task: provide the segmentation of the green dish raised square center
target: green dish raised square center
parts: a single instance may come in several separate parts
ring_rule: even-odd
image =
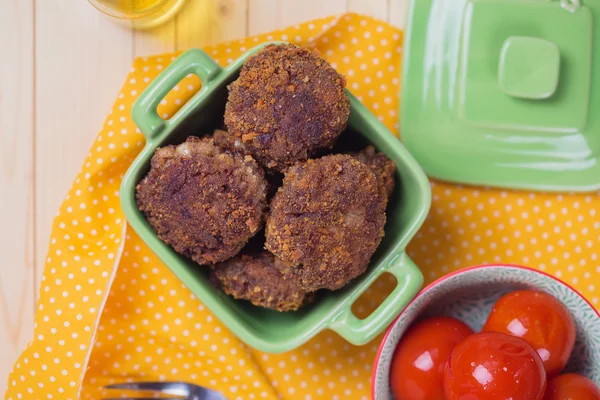
[[[553,43],[544,39],[518,36],[512,36],[505,41],[501,51],[498,81],[501,88],[505,93],[514,97],[529,99],[547,99],[555,93],[559,81],[560,61],[560,52],[557,46]]]

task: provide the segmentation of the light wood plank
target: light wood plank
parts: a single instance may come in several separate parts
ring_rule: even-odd
[[[130,29],[120,26],[84,1],[62,0],[37,0],[36,5],[36,100],[35,104],[36,138],[35,148],[36,200],[36,273],[41,275],[51,231],[51,223],[104,120],[130,68],[132,59],[132,34]]]
[[[377,18],[383,21],[387,21],[388,13],[388,0],[347,0],[347,10],[353,12],[370,16]]]
[[[175,42],[177,50],[185,50],[191,48],[198,48],[203,46],[210,42],[212,30],[210,25],[212,22],[214,9],[212,0],[194,0],[192,1],[187,1],[179,13],[176,18],[176,38]]]
[[[209,45],[225,41],[232,40],[241,39],[247,36],[248,0],[213,0],[213,11],[211,15],[213,16],[211,27],[212,29],[210,41]]]
[[[247,36],[248,0],[191,0],[186,4],[177,17],[177,26],[176,49],[183,50],[194,47],[200,47],[225,41],[239,39]]]
[[[341,14],[347,11],[346,0],[305,0],[301,1],[281,1],[280,19],[279,21],[280,27],[301,23],[312,19]]]
[[[393,25],[400,28],[404,29],[406,24],[406,20],[408,13],[408,0],[389,0],[388,22]]]
[[[133,49],[135,57],[153,55],[173,52],[175,49],[175,39],[176,23],[175,19],[173,19],[161,25],[151,29],[136,30],[134,33],[134,42]]]
[[[6,391],[6,379],[16,358],[32,336],[34,305],[34,241],[33,208],[34,201],[33,164],[33,9],[30,1],[14,0],[3,0],[0,15],[0,52],[2,59],[0,66],[0,218],[2,224],[0,231],[0,252],[2,259],[0,266],[0,353],[2,357],[0,364],[0,394]]]
[[[249,0],[248,9],[248,31],[249,35],[254,35],[271,31],[281,28],[280,18],[281,6],[281,0]]]

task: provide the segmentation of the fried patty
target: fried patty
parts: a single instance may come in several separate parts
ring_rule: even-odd
[[[377,152],[374,146],[369,145],[362,150],[351,154],[355,158],[372,169],[376,176],[382,189],[384,190],[388,200],[391,196],[395,187],[395,164],[382,153],[381,152]]]
[[[229,132],[240,138],[253,156],[264,165],[281,171],[299,161],[304,161],[326,149],[330,149],[346,126],[350,111],[350,104],[344,90],[346,79],[333,68],[314,51],[287,44],[286,45],[269,45],[247,60],[242,68],[238,79],[228,86],[229,94],[225,112],[225,123]]]
[[[177,146],[171,145],[157,149],[152,159],[150,171],[137,186],[136,197],[138,206],[160,238],[178,252],[201,264],[212,264],[223,261],[237,254],[251,237],[263,226],[265,212],[267,184],[262,170],[251,156],[245,156],[226,152],[214,145],[213,140],[190,137],[186,142]]]
[[[299,287],[307,291],[315,291],[323,288],[333,290],[341,288],[354,278],[365,272],[371,257],[378,246],[384,234],[386,198],[380,189],[377,178],[370,168],[349,155],[335,154],[298,164],[290,168],[286,173],[283,183],[271,202],[266,225],[266,248],[284,262],[276,264],[286,279],[294,279]]]
[[[273,255],[264,250],[255,253],[240,255],[222,263],[215,265],[211,272],[211,281],[215,282],[228,294],[237,299],[249,300],[253,305],[281,311],[291,311],[296,310],[309,301],[313,296],[300,289],[293,280],[286,280],[275,266],[278,261]]]

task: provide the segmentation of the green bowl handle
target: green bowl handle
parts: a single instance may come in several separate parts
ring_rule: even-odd
[[[210,56],[200,49],[190,49],[184,53],[175,60],[163,71],[158,76],[144,91],[135,102],[132,109],[132,116],[134,121],[147,140],[154,138],[161,132],[165,125],[165,121],[159,116],[156,110],[161,101],[183,78],[192,73],[198,76],[202,82],[204,86],[220,72],[221,68]]]
[[[385,272],[391,273],[397,280],[397,285],[384,301],[366,318],[362,320],[356,317],[352,311],[352,301],[334,320],[330,328],[349,342],[355,345],[362,345],[369,342],[391,323],[413,298],[421,287],[423,280],[422,273],[410,258],[403,252],[389,264],[388,269],[382,269],[379,275]],[[359,297],[361,293],[355,295]]]

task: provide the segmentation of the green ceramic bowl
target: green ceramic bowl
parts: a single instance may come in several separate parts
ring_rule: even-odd
[[[430,207],[430,187],[425,175],[414,159],[394,136],[350,93],[351,111],[348,132],[343,133],[340,143],[347,148],[359,148],[369,143],[385,153],[398,166],[397,188],[389,205],[385,237],[373,258],[367,272],[340,291],[320,293],[316,302],[296,312],[281,313],[252,306],[249,302],[235,300],[211,286],[206,275],[207,269],[180,255],[159,239],[135,203],[135,186],[149,170],[151,158],[157,147],[183,142],[187,136],[210,132],[222,124],[228,84],[237,78],[240,69],[246,58],[267,44],[263,44],[251,50],[227,67],[223,69],[209,56],[199,49],[189,50],[178,58],[157,77],[140,96],[132,108],[133,119],[146,138],[146,144],[125,175],[121,188],[121,203],[130,225],[158,256],[220,320],[242,340],[254,348],[268,352],[284,352],[298,347],[324,329],[332,329],[352,344],[361,345],[370,341],[392,321],[420,289],[423,280],[421,272],[405,254],[405,247],[421,225]],[[195,95],[169,120],[161,119],[155,109],[167,93],[184,77],[191,73],[195,74],[202,80],[202,89]],[[385,271],[397,278],[397,285],[387,298],[366,319],[358,319],[351,311],[352,304]]]

